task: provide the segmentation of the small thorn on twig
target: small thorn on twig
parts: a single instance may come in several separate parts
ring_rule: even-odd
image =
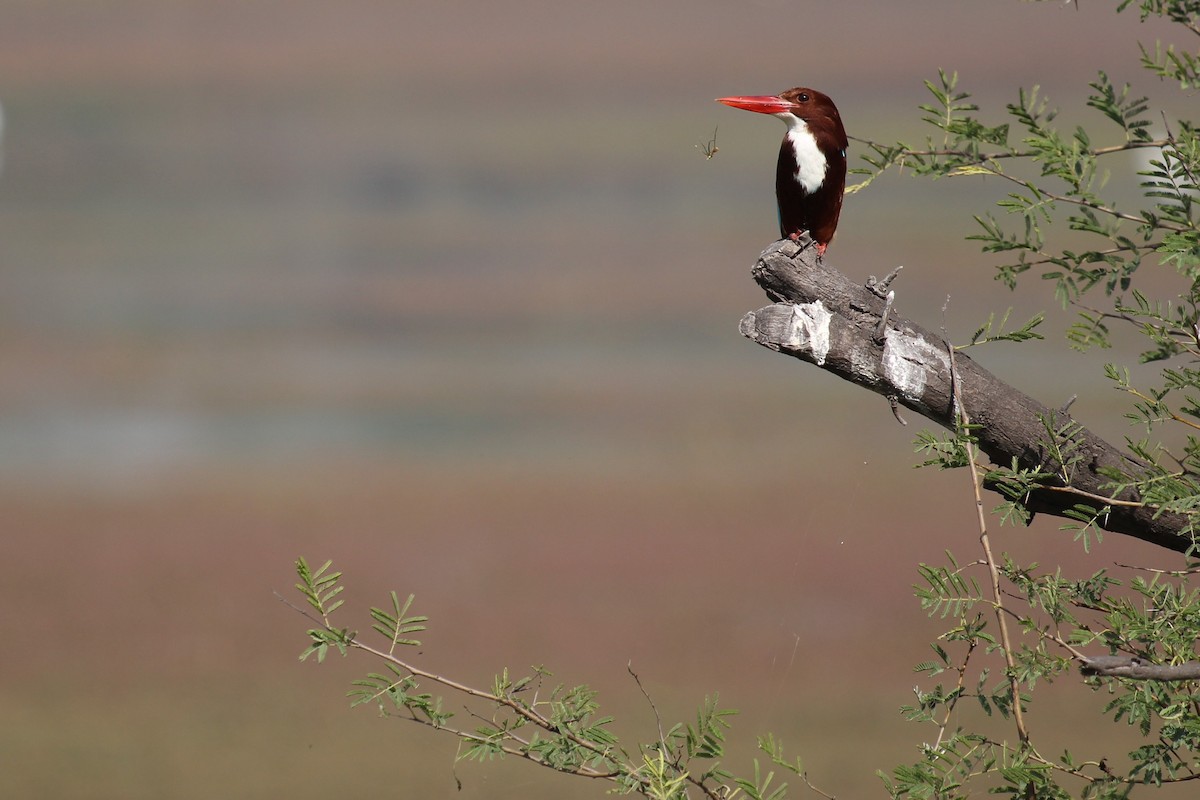
[[[885,305],[874,333],[873,339],[877,344],[884,342],[886,328],[895,299],[895,291],[888,291],[885,301]]]
[[[1078,398],[1078,394],[1074,394],[1059,408],[1059,414],[1063,415],[1067,415],[1071,406],[1073,405]]]
[[[897,421],[903,426],[907,426],[907,421],[901,416],[899,400],[898,396],[894,394],[889,394],[887,398],[892,412]]]
[[[903,268],[903,265],[899,265],[892,270],[881,280],[877,280],[875,276],[869,276],[865,285],[867,289],[880,298],[884,298],[889,286],[896,278]]]

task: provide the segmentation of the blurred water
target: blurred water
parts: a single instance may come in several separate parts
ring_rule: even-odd
[[[75,472],[170,465],[255,454],[269,462],[329,448],[422,451],[433,443],[484,442],[492,430],[541,440],[547,403],[577,428],[593,427],[585,391],[631,391],[627,415],[699,402],[719,417],[747,399],[721,387],[740,380],[788,382],[790,366],[768,361],[736,339],[736,320],[761,299],[744,268],[773,235],[772,161],[780,131],[771,120],[740,118],[710,101],[724,90],[766,91],[787,77],[791,57],[756,44],[761,69],[726,69],[746,30],[728,39],[726,12],[715,7],[682,16],[627,10],[648,25],[671,25],[680,63],[666,66],[655,46],[629,45],[629,60],[590,71],[584,66],[610,39],[588,26],[572,63],[557,41],[551,48],[575,82],[552,91],[527,50],[501,72],[492,61],[501,42],[546,43],[519,25],[492,25],[487,48],[469,54],[411,39],[396,50],[359,17],[342,20],[324,45],[313,8],[277,30],[271,15],[228,16],[185,6],[148,15],[129,31],[79,7],[55,22],[28,6],[15,18],[28,37],[10,42],[27,68],[6,90],[8,163],[0,187],[0,321],[2,469]],[[1012,300],[981,296],[977,274],[954,268],[973,251],[961,243],[969,218],[928,231],[926,203],[986,201],[991,186],[941,187],[892,181],[850,199],[834,257],[863,274],[907,262],[905,312],[935,314],[948,293],[963,327]],[[855,133],[885,139],[910,130],[930,55],[907,47],[908,75],[854,58],[832,80]],[[865,40],[881,37],[882,12],[842,6],[809,12]],[[1116,27],[1109,17],[1047,15],[1038,25]],[[625,437],[632,454],[651,428],[613,423],[596,438]],[[483,23],[458,9],[426,14],[436,31],[449,19],[473,29]],[[85,19],[110,34],[80,48],[71,31]],[[542,10],[553,23],[572,31],[591,15]],[[695,146],[717,129],[721,152],[707,161]],[[982,90],[1022,80],[1018,63],[1009,75],[987,74]],[[778,8],[767,4],[741,12],[745,19],[772,18]],[[677,25],[710,42],[691,52]],[[809,47],[833,59],[840,45],[832,39]],[[577,384],[573,399],[556,397],[564,380]],[[252,46],[252,31],[275,35]],[[332,53],[345,59],[323,75]],[[1045,79],[1082,80],[1068,71]]]

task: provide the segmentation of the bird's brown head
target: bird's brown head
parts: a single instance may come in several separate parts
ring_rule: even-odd
[[[735,96],[718,98],[717,102],[740,109],[777,116],[786,123],[789,116],[803,120],[816,129],[828,132],[838,147],[844,149],[847,143],[843,125],[837,107],[829,96],[817,90],[806,87],[796,87],[772,96]]]

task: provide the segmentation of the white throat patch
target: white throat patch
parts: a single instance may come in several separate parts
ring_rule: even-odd
[[[816,139],[809,129],[805,121],[790,113],[777,114],[788,126],[786,138],[791,145],[798,165],[795,176],[807,193],[815,192],[823,183],[828,167],[827,160],[817,145]]]

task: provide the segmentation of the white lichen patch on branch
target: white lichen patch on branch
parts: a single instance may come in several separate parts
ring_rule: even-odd
[[[889,329],[886,334],[882,358],[883,375],[907,400],[918,401],[923,399],[924,391],[933,370],[941,370],[948,374],[950,369],[948,355],[943,347],[932,345],[921,336],[908,335],[899,330]]]
[[[832,316],[819,299],[812,303],[793,305],[790,326],[781,333],[779,344],[790,349],[809,349],[817,366],[823,365],[830,348],[830,321]]]

